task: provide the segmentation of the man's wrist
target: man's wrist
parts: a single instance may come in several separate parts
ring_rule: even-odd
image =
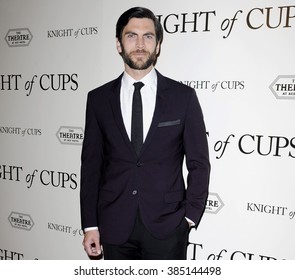
[[[88,228],[84,228],[84,233],[88,232],[92,230],[98,230],[98,227],[86,227]]]

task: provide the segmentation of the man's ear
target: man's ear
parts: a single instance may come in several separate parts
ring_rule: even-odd
[[[156,52],[157,56],[159,56],[161,49],[161,45],[159,41],[156,47]]]
[[[117,37],[116,40],[116,46],[117,50],[119,53],[120,55],[122,51],[122,49],[121,44],[119,40],[118,39]]]

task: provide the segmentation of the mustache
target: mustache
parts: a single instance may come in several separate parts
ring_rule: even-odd
[[[131,53],[131,54],[136,53],[138,53],[143,54],[141,53],[145,54],[149,54],[150,53],[144,50],[138,49],[132,52]]]

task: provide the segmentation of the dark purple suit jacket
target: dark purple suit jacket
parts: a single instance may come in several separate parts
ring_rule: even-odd
[[[200,106],[194,89],[165,77],[157,71],[158,79],[157,97],[153,120],[139,157],[135,153],[127,134],[122,118],[120,106],[120,89],[122,76],[92,91],[88,95],[86,114],[85,134],[82,151],[81,182],[81,208],[82,228],[95,226],[99,227],[102,243],[121,244],[127,240],[133,228],[138,209],[147,229],[157,238],[161,239],[170,235],[180,223],[185,216],[198,224],[204,211],[208,190],[210,167],[206,131]],[[183,175],[183,165],[184,155],[188,171],[187,190],[185,186]]]

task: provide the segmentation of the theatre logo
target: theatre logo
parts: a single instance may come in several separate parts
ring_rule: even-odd
[[[32,34],[28,28],[19,28],[17,29],[9,29],[5,37],[5,39],[9,47],[24,47],[29,46],[30,43],[33,37]]]
[[[295,99],[295,75],[279,75],[273,82],[269,87],[272,92],[277,99]]]
[[[30,215],[26,214],[19,213],[15,212],[12,212],[8,218],[10,223],[12,227],[16,228],[30,231],[34,225],[34,223]]]
[[[82,144],[84,137],[84,133],[82,128],[78,127],[69,127],[61,126],[56,134],[56,135],[58,139],[61,144],[80,145]]]
[[[209,195],[207,199],[205,211],[207,213],[213,214],[217,214],[224,206],[224,204],[220,197],[217,193],[209,193]]]

